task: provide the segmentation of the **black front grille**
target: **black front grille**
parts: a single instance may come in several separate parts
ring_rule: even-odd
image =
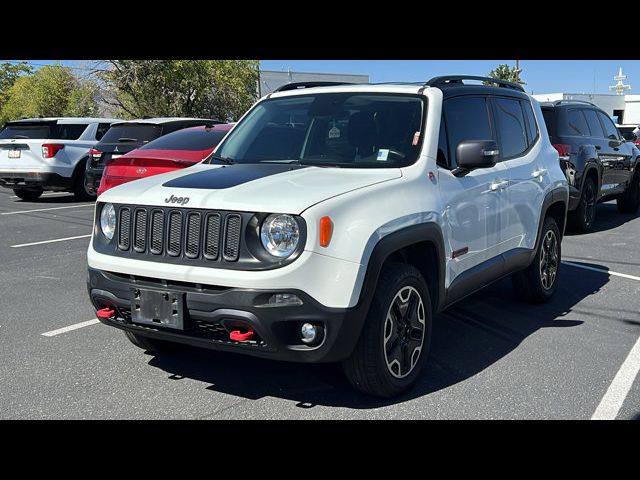
[[[156,207],[138,207],[120,206],[118,212],[118,250],[123,251],[130,251],[132,255],[137,254],[167,255],[189,260],[202,259],[209,261],[237,262],[240,256],[242,237],[243,218],[241,214],[230,212],[212,212],[181,209],[163,209]]]

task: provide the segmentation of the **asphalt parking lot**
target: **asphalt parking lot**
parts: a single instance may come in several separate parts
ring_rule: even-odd
[[[516,301],[509,280],[496,283],[436,318],[430,361],[414,391],[390,402],[372,399],[351,391],[335,366],[289,364],[195,349],[159,356],[150,355],[133,346],[120,331],[98,323],[86,292],[86,254],[93,214],[92,203],[76,203],[70,194],[46,194],[36,202],[22,202],[3,188],[0,192],[0,418],[58,419],[93,418],[304,419],[486,419],[490,418],[541,419],[640,418],[640,377],[634,379],[638,360],[630,354],[640,335],[640,217],[618,214],[614,203],[599,204],[596,232],[585,235],[567,235],[563,243],[563,263],[558,292],[551,303],[534,307]]]

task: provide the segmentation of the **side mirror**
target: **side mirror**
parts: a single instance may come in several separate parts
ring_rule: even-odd
[[[621,145],[626,141],[624,138],[620,139],[621,138],[617,138],[612,134],[608,136],[609,140],[609,145],[611,148],[615,148],[620,146]]]
[[[451,172],[456,176],[464,176],[472,170],[480,168],[490,168],[495,166],[499,153],[498,144],[493,140],[469,140],[459,143],[456,149],[456,153],[457,167]]]

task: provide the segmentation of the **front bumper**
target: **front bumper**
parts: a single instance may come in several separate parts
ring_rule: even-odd
[[[4,171],[0,171],[0,186],[8,188],[34,188],[55,189],[70,189],[72,186],[72,179],[69,177],[64,177],[56,173],[44,172],[26,172]]]
[[[274,290],[227,288],[146,278],[107,272],[89,268],[88,289],[91,300],[96,309],[115,308],[116,315],[108,319],[99,319],[105,324],[153,338],[182,343],[215,350],[229,351],[278,360],[315,363],[320,362],[334,362],[346,359],[354,349],[362,328],[367,311],[364,306],[344,309],[324,307],[305,292],[293,289]],[[185,326],[182,331],[153,325],[131,323],[132,289],[141,289],[175,293],[183,295],[185,307],[184,318]],[[315,346],[303,344],[298,335],[301,325],[306,322],[321,326],[325,333],[321,342]],[[293,293],[303,300],[303,305],[272,307],[261,307],[273,293]],[[241,342],[230,340],[228,332],[239,325],[248,326],[256,332],[258,338],[253,342]]]

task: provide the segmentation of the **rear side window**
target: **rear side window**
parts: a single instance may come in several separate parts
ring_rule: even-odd
[[[101,140],[105,134],[110,128],[110,124],[108,123],[99,123],[96,132],[95,140]]]
[[[216,146],[228,131],[224,130],[206,129],[198,130],[180,130],[163,136],[141,147],[143,149],[174,150],[184,150],[197,151],[210,149]]]
[[[502,159],[508,159],[520,155],[528,149],[527,133],[522,109],[519,100],[502,98],[496,98],[494,101],[494,111],[496,123],[496,128],[500,144],[500,151]]]
[[[611,119],[601,112],[597,112],[598,116],[599,116],[607,137],[608,138],[612,138],[619,139],[619,134],[616,128]]]
[[[528,142],[530,147],[537,139],[538,135],[538,131],[534,113],[532,107],[530,103],[525,101],[526,102],[521,102],[522,107],[524,111],[527,122]]]
[[[464,96],[447,100],[444,105],[446,126],[450,156],[450,167],[454,168],[457,163],[456,156],[456,150],[458,145],[462,142],[468,140],[492,140],[493,138],[486,101],[485,97],[468,97]]]
[[[566,136],[589,136],[589,130],[586,119],[582,112],[582,109],[568,109],[566,115],[566,121],[561,127],[560,134]]]
[[[589,109],[584,109],[583,112],[587,122],[592,137],[601,138],[605,137],[602,127],[597,117],[596,111]]]
[[[58,124],[54,130],[54,136],[49,138],[55,139],[68,140],[77,140],[87,128],[87,124]]]
[[[157,139],[161,134],[161,127],[157,125],[147,124],[122,124],[112,126],[104,135],[101,140],[102,143],[118,143],[127,142],[144,143]]]

